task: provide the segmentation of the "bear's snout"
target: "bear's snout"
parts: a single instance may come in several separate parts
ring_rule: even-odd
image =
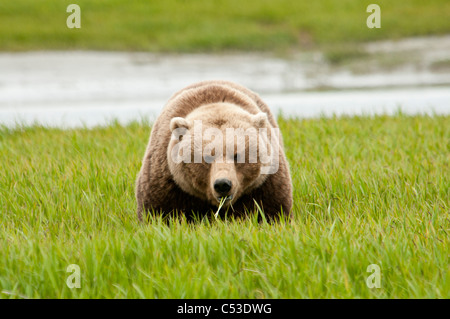
[[[227,196],[230,191],[232,187],[232,183],[229,179],[223,178],[219,178],[221,179],[216,179],[214,183],[214,189],[220,197],[222,197]]]

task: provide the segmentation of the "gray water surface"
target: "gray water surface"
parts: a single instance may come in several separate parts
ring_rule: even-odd
[[[71,127],[105,125],[114,118],[123,123],[142,118],[154,119],[172,94],[193,82],[212,79],[231,80],[248,87],[260,95],[275,113],[281,112],[286,116],[311,117],[323,116],[392,114],[400,110],[408,114],[450,114],[450,37],[443,37],[431,42],[426,39],[368,46],[367,50],[376,54],[370,60],[356,61],[346,65],[334,66],[327,63],[320,52],[307,52],[283,58],[262,54],[239,54],[217,55],[196,54],[186,55],[168,55],[141,53],[101,52],[50,52],[0,53],[0,124],[10,126],[35,123],[66,128]],[[385,61],[392,57],[400,59],[403,63],[385,65]]]

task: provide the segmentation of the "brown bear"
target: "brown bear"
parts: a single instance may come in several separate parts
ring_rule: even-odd
[[[153,125],[150,138],[136,184],[137,213],[140,221],[149,213],[161,213],[167,215],[174,213],[182,213],[189,219],[195,216],[210,216],[217,211],[220,205],[219,215],[245,216],[250,212],[261,209],[269,220],[277,216],[290,217],[292,205],[292,185],[288,163],[284,154],[282,138],[275,119],[268,107],[257,94],[242,86],[228,81],[203,81],[189,86],[179,91],[172,96]]]

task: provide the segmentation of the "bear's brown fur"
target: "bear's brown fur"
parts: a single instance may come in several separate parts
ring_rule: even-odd
[[[137,214],[140,220],[149,212],[169,214],[175,212],[183,212],[188,218],[198,213],[203,216],[217,210],[219,198],[215,187],[218,179],[226,178],[232,185],[229,198],[224,204],[228,215],[244,216],[247,211],[254,211],[256,202],[263,210],[266,217],[272,218],[281,214],[289,218],[292,206],[292,184],[287,161],[285,157],[281,134],[277,146],[278,150],[278,169],[274,174],[260,175],[261,162],[236,164],[232,162],[194,163],[177,163],[170,157],[175,143],[182,141],[173,139],[172,130],[179,128],[190,129],[195,120],[201,120],[204,128],[214,128],[223,131],[225,137],[225,128],[278,128],[276,121],[269,109],[259,96],[243,86],[227,81],[203,81],[189,86],[175,93],[169,100],[154,124],[140,171],[136,183]],[[202,151],[206,144],[198,145],[191,142],[195,152],[197,148]],[[248,151],[249,139],[245,143]],[[225,145],[230,141],[225,141]]]

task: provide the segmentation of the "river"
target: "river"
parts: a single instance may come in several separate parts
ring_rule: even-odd
[[[210,79],[219,79],[235,81],[257,92],[268,104],[273,111],[287,116],[306,117],[356,115],[392,114],[400,110],[407,114],[450,114],[450,37],[443,37],[434,42],[439,43],[438,47],[425,43],[413,45],[409,42],[367,46],[367,50],[375,51],[369,60],[361,60],[338,66],[327,63],[320,52],[307,52],[287,57],[279,57],[268,54],[256,53],[224,54],[195,54],[171,55],[143,53],[76,51],[64,52],[40,52],[0,53],[0,124],[8,126],[37,123],[64,128],[103,125],[114,119],[124,124],[130,121],[143,118],[154,119],[170,96],[176,91],[193,82]],[[391,58],[402,61],[395,65],[384,63]]]

